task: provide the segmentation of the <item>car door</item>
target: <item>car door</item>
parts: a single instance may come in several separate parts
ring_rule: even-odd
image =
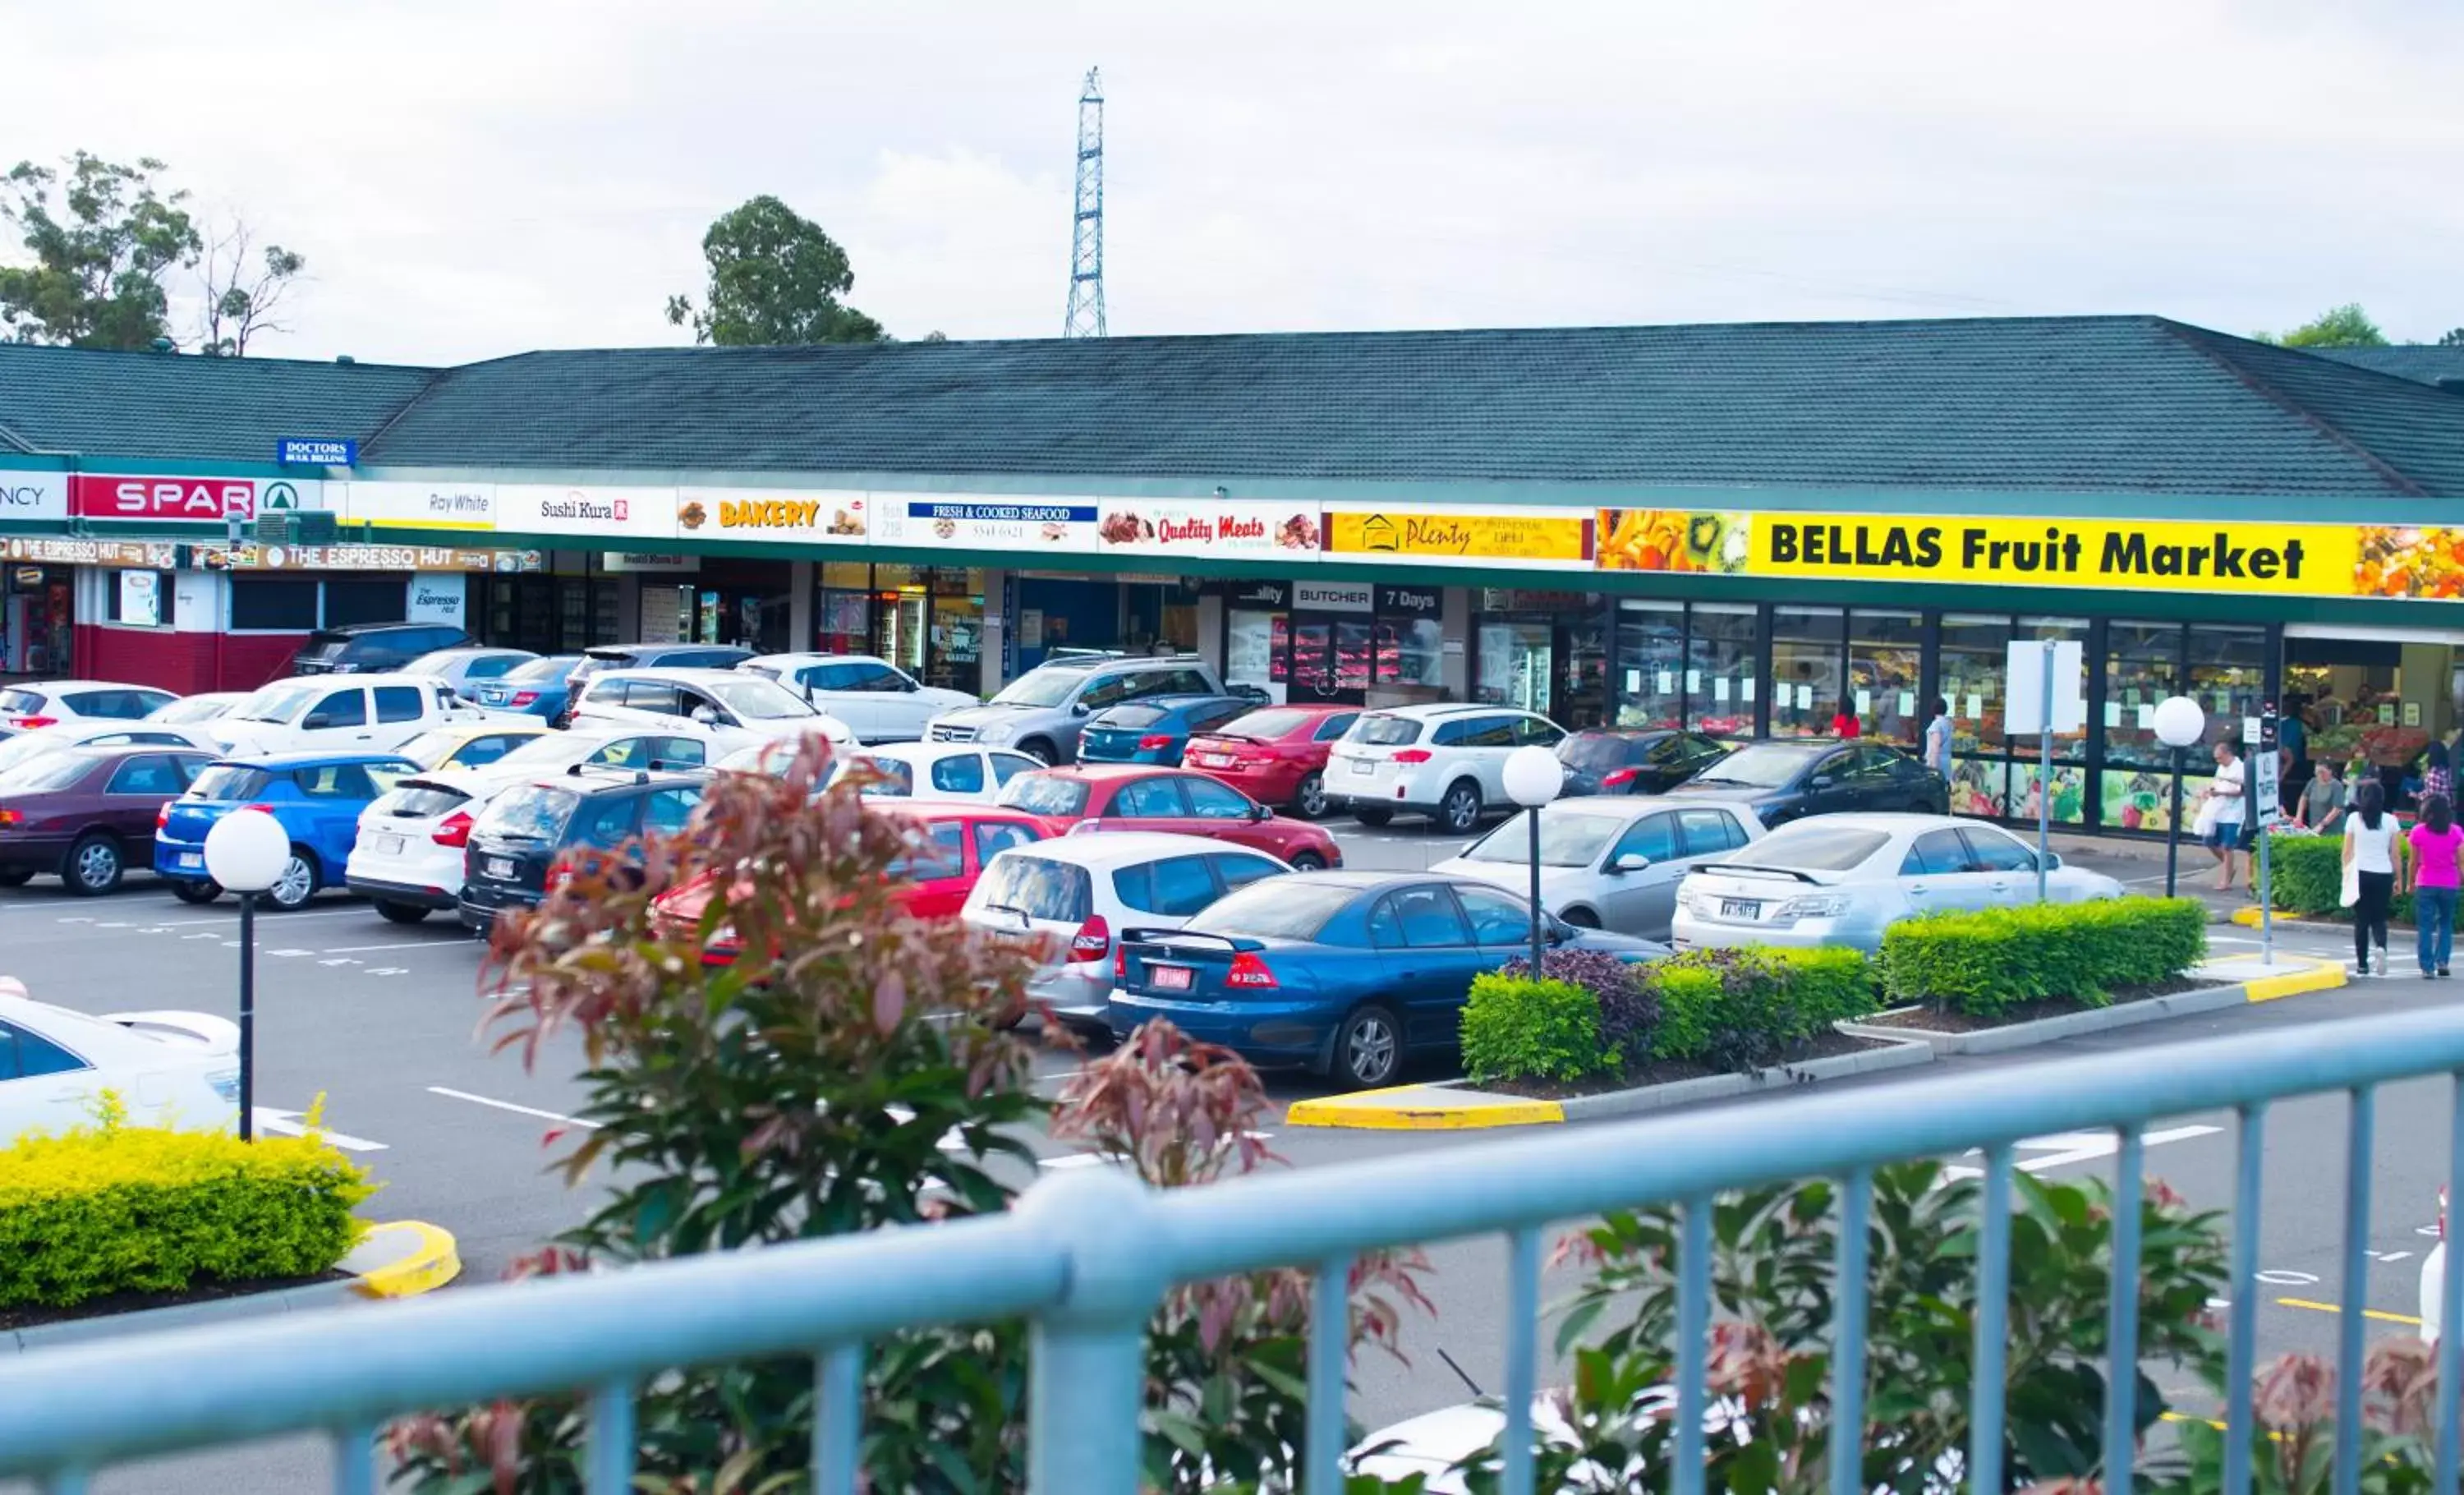
[[[920,694],[916,681],[888,665],[871,662],[854,662],[848,667],[854,673],[849,692],[856,696],[871,724],[869,730],[876,741],[921,741],[927,722],[936,710]]]
[[[1672,919],[1678,888],[1687,868],[1679,811],[1665,810],[1643,815],[1632,824],[1608,848],[1596,873],[1597,899],[1603,926],[1612,931],[1654,938],[1665,938]],[[1619,866],[1635,856],[1645,860],[1639,868],[1619,871]]]
[[[297,748],[312,751],[346,751],[369,746],[374,732],[365,687],[356,685],[330,690],[309,708],[296,731]]]
[[[1837,813],[1856,806],[1854,775],[1859,755],[1855,748],[1841,748],[1821,755],[1808,767],[1802,780],[1802,813],[1807,815]]]
[[[300,798],[292,812],[297,823],[289,826],[295,836],[307,844],[319,859],[321,878],[329,887],[339,882],[356,839],[358,818],[379,792],[365,768],[354,762],[299,767],[293,776]]]
[[[1971,825],[1961,828],[1969,847],[1972,873],[1982,885],[1977,907],[2008,906],[2035,899],[2037,861],[2035,850],[2000,829],[1983,825]]]
[[[85,1059],[21,1025],[0,1021],[0,1147],[35,1128],[58,1132],[89,1120],[85,1110],[98,1075]]]
[[[445,687],[425,688],[415,685],[388,685],[373,687],[374,724],[365,740],[370,747],[383,750],[398,749],[429,724],[428,719],[426,690]]]
[[[1472,937],[1453,891],[1445,883],[1431,883],[1401,888],[1379,900],[1396,942],[1379,950],[1388,995],[1400,1004],[1407,1044],[1420,1047],[1454,1042],[1471,978],[1488,963]],[[1373,913],[1373,933],[1378,928],[1377,916]]]
[[[1182,793],[1182,785],[1171,775],[1158,775],[1118,784],[1100,818],[1104,821],[1135,821],[1134,829],[1191,833],[1189,805]]]
[[[1912,911],[1917,913],[1972,910],[1984,907],[1989,899],[1989,878],[1981,874],[1966,839],[1958,827],[1945,826],[1919,834],[1903,856],[1899,878],[1901,890]]]
[[[957,901],[942,912],[945,916],[955,917],[962,910],[966,897],[984,869],[1001,851],[1026,846],[1042,839],[1032,827],[1016,822],[984,820],[973,823],[970,834],[972,856],[962,887],[957,890]]]
[[[96,821],[122,842],[132,864],[150,864],[152,837],[161,805],[184,793],[194,770],[184,773],[173,755],[149,753],[121,759],[113,769],[105,784]],[[199,754],[193,760],[199,765],[209,760]]]
[[[1288,822],[1280,825],[1261,819],[1258,806],[1241,792],[1204,776],[1192,776],[1177,781],[1188,804],[1188,822],[1178,828],[1186,833],[1213,837],[1280,855],[1284,853],[1283,833],[1291,828]]]
[[[968,827],[963,820],[950,819],[930,822],[916,850],[905,859],[904,874],[913,885],[906,900],[907,912],[917,918],[954,917],[963,906],[975,879],[968,867]]]
[[[1900,756],[1886,748],[1870,745],[1854,748],[1853,757],[1843,781],[1850,808],[1862,812],[1888,812],[1908,808],[1908,791],[1896,771]]]

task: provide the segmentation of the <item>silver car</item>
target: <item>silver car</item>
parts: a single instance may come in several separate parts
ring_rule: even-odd
[[[1890,923],[1930,912],[2017,906],[2035,901],[2038,853],[2015,835],[1989,824],[1946,816],[1894,813],[1821,815],[1787,825],[1745,850],[1689,872],[1680,886],[1672,939],[1679,949],[1762,944],[1803,948],[1837,945],[1876,953]],[[2057,853],[2046,866],[2047,897],[2058,903],[2121,896],[2124,890],[2118,880],[2063,863]]]
[[[1540,811],[1541,898],[1547,908],[1570,924],[1664,941],[1669,937],[1680,882],[1699,863],[1727,854],[1764,837],[1764,827],[1750,807],[1742,802],[1679,802],[1656,797],[1593,796],[1557,801]],[[1526,812],[1507,821],[1431,870],[1474,878],[1528,897],[1530,886],[1530,823]]]

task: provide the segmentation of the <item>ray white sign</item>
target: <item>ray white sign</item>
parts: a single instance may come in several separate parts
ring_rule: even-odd
[[[427,483],[397,481],[354,481],[343,485],[342,514],[347,522],[387,527],[487,531],[495,528],[496,485],[484,483]]]

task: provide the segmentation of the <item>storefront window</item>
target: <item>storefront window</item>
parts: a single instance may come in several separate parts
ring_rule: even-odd
[[[1705,733],[1724,736],[1750,736],[1755,730],[1755,704],[1764,672],[1757,642],[1758,613],[1753,605],[1697,603],[1689,608],[1686,662],[1683,681],[1686,724]]]
[[[1828,736],[1831,722],[1845,697],[1842,677],[1842,609],[1780,607],[1773,609],[1771,675],[1773,684],[1770,731],[1774,737]]]
[[[2086,737],[2083,723],[2079,731],[2055,735],[2053,745],[2054,760],[2050,772],[2041,766],[2042,737],[2032,733],[2011,737],[2008,743],[2013,761],[2007,802],[2011,817],[2029,822],[2040,817],[2039,795],[2050,795],[2053,823],[2076,824],[2084,823],[2087,789]],[[2085,642],[2089,627],[2085,619],[2040,617],[2019,617],[2013,636],[2020,642]],[[2084,701],[2088,684],[2088,666],[2083,651],[2077,679],[2056,682],[2055,690]]]
[[[231,627],[234,630],[307,631],[319,626],[319,583],[312,579],[273,576],[234,576],[231,579]]]
[[[1643,600],[1622,600],[1617,616],[1617,666],[1620,675],[1617,724],[1623,727],[1673,728],[1682,724],[1684,715],[1683,672],[1686,668],[1684,604]]]
[[[1481,703],[1507,705],[1545,715],[1551,711],[1553,625],[1548,623],[1485,620],[1477,627],[1478,667],[1475,699]]]
[[[2108,766],[2169,767],[2167,753],[2154,732],[2155,708],[2180,689],[2182,629],[2179,625],[2117,621],[2108,625],[2105,690],[2104,761]]]
[[[1851,613],[1849,677],[1853,710],[1860,720],[1862,736],[1915,748],[1925,715],[1917,694],[1922,682],[1923,619],[1917,611],[1858,611]]]
[[[2194,625],[2188,629],[2186,657],[2188,691],[2209,715],[2208,741],[2240,740],[2244,720],[2260,715],[2265,688],[2265,632],[2263,628]]]
[[[1288,621],[1285,612],[1233,607],[1226,615],[1225,683],[1245,684],[1266,690],[1273,700],[1285,699],[1286,671],[1285,666]]]
[[[1380,617],[1376,624],[1376,648],[1375,680],[1377,684],[1439,688],[1442,686],[1442,628],[1437,617]]]
[[[816,649],[827,654],[862,654],[871,652],[871,597],[869,590],[832,588],[818,593],[815,613]]]
[[[2002,732],[2007,649],[2012,633],[2011,619],[1992,615],[1947,614],[1940,623],[1939,696],[1947,702],[1953,724],[1953,771],[1950,794],[1952,813],[1997,818],[2007,813],[2008,774]]]

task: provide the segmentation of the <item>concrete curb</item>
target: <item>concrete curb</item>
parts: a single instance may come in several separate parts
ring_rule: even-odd
[[[1727,1073],[1568,1099],[1563,1104],[1566,1121],[1575,1121],[1639,1113],[1711,1100],[1772,1090],[1783,1090],[1823,1080],[1891,1070],[1930,1062],[1937,1056],[1930,1044],[1909,1042],[1903,1034],[1853,1035],[1881,1038],[1886,1046],[1745,1074]]]
[[[1942,1054],[1990,1054],[2054,1042],[2066,1038],[2271,1000],[2302,993],[2339,988],[2347,983],[2343,968],[2336,962],[2299,959],[2277,962],[2298,969],[2120,1005],[2080,1011],[2040,1021],[1964,1033],[1938,1033],[1916,1029],[1856,1023],[1842,1024],[1841,1031],[1862,1037],[1914,1040]],[[2212,962],[2209,970],[2237,962]]]
[[[284,1289],[69,1321],[15,1330],[0,1330],[0,1355],[216,1321],[235,1320],[293,1311],[309,1311],[429,1292],[458,1277],[461,1267],[453,1236],[438,1227],[419,1221],[375,1222],[340,1265],[350,1277]]]

